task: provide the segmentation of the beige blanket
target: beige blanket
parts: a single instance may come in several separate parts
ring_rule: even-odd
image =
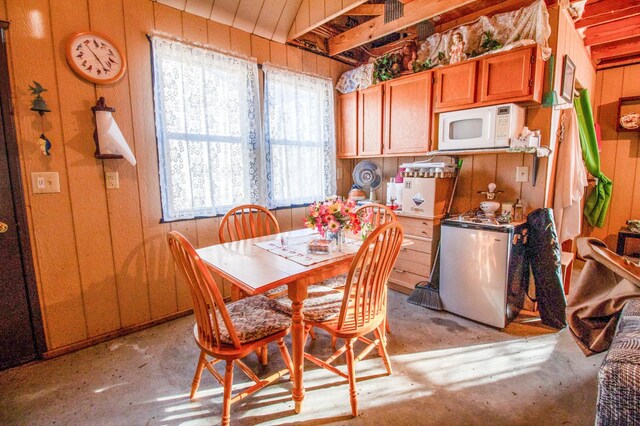
[[[604,351],[608,349],[614,336],[619,315],[628,298],[640,297],[640,266],[630,262],[624,258],[607,249],[603,242],[594,238],[579,238],[577,244],[579,253],[587,262],[576,284],[572,286],[567,305],[567,317],[570,330],[578,345],[587,356]]]

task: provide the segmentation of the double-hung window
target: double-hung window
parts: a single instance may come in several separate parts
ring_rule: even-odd
[[[335,134],[333,88],[331,80],[265,64],[263,70],[265,74],[264,103],[264,117],[267,184],[267,198],[269,207],[280,207],[304,204],[323,199],[336,193],[335,158]]]
[[[208,49],[154,36],[152,42],[154,73],[154,92],[163,216],[165,220],[211,216],[225,212],[234,205],[260,201],[262,192],[260,175],[260,124],[257,62],[224,54]]]

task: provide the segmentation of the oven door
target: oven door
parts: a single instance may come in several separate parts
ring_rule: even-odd
[[[439,150],[449,150],[493,148],[495,144],[495,131],[496,107],[486,107],[445,113],[441,113],[439,119]]]

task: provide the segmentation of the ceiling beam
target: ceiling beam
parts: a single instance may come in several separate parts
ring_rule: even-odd
[[[591,46],[619,41],[633,37],[640,36],[640,15],[639,15],[628,18],[619,20],[605,24],[589,27],[585,30],[584,37],[584,42],[585,46]]]
[[[626,9],[631,8],[638,5],[638,0],[603,0],[598,2],[593,3],[589,3],[585,5],[584,10],[582,17],[584,19],[593,17],[601,15],[605,15],[617,12]]]
[[[358,6],[351,10],[343,14],[349,16],[378,16],[384,14],[384,4],[364,4],[359,6]]]
[[[377,39],[384,36],[403,29],[409,26],[414,25],[424,20],[474,2],[474,0],[415,0],[404,6],[404,16],[385,24],[384,21],[384,16],[379,16],[332,38],[328,40],[329,48],[329,55],[333,56]]]
[[[640,5],[638,5],[633,7],[621,10],[585,18],[584,16],[580,19],[575,22],[575,28],[578,29],[606,23],[633,16],[640,15]]]
[[[627,39],[626,41],[613,43],[604,45],[595,46],[591,48],[591,54],[592,60],[598,63],[603,60],[611,58],[615,58],[638,54],[640,51],[640,36],[633,39]]]
[[[635,56],[627,57],[616,59],[604,61],[600,62],[596,67],[596,70],[601,70],[615,67],[632,65],[640,62],[640,54]]]

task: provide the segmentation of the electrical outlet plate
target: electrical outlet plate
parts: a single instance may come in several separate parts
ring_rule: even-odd
[[[119,176],[118,172],[105,172],[105,178],[106,188],[109,189],[118,189],[119,187]]]
[[[529,168],[526,166],[518,166],[520,167],[516,167],[516,182],[528,182],[529,178]]]
[[[32,187],[32,191],[34,194],[51,193],[59,193],[60,191],[59,175],[58,172],[32,172],[31,175]]]

